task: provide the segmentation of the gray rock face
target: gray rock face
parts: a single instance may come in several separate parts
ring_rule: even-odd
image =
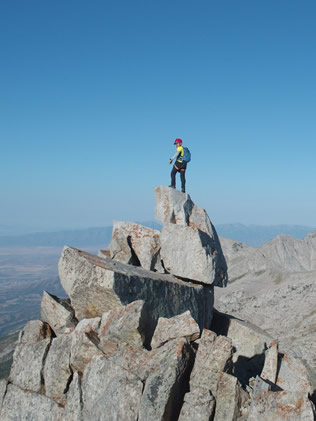
[[[85,370],[82,381],[83,420],[90,421],[93,413],[94,419],[107,421],[118,420],[129,420],[133,421],[137,420],[138,408],[142,393],[143,385],[139,378],[132,373],[120,367],[120,365],[103,357],[99,356],[90,361]]]
[[[189,311],[188,311],[180,315],[176,316],[169,319],[165,318],[159,318],[158,323],[153,336],[151,344],[152,348],[156,348],[173,339],[182,337],[187,339],[190,343],[191,342],[199,338],[200,334],[200,330],[198,325],[191,315]]]
[[[190,197],[187,193],[183,193],[171,188],[164,186],[160,186],[155,188],[156,205],[155,212],[155,216],[158,220],[164,224],[170,223],[185,226],[189,226],[189,219],[193,209],[194,205]]]
[[[32,320],[27,323],[24,328],[20,333],[18,343],[23,344],[34,344],[44,339],[51,339],[52,333],[50,326],[42,321],[38,320]]]
[[[193,421],[191,420],[208,421],[212,419],[214,412],[216,403],[215,399],[209,390],[196,388],[191,392],[186,393],[184,397],[184,401],[178,421]]]
[[[232,355],[231,339],[221,336],[217,336],[215,332],[204,329],[199,343],[194,365],[190,379],[190,392],[185,395],[184,400],[179,419],[182,421],[188,421],[195,418],[195,414],[198,414],[201,420],[209,420],[214,411],[216,401],[216,409],[221,398],[216,398],[218,387],[218,382],[222,373],[229,368]],[[222,413],[222,408],[216,411]]]
[[[120,307],[103,314],[99,331],[100,342],[99,347],[102,349],[104,345],[110,341],[113,342],[117,341],[136,346],[142,347],[145,340],[146,325],[148,316],[143,310],[144,306],[144,302],[140,300],[132,303],[124,307]]]
[[[12,383],[22,388],[36,392],[40,392],[43,386],[43,373],[42,371],[44,362],[47,355],[51,340],[49,339],[45,339],[34,344],[18,344],[15,350],[13,358],[13,362],[9,378]],[[32,355],[32,359],[30,359],[30,355]]]
[[[69,300],[65,299],[61,299],[48,293],[44,290],[41,305],[41,320],[48,323],[53,331],[57,335],[64,332],[66,328],[76,327],[75,326],[77,322],[74,316],[74,312],[70,305]]]
[[[278,345],[276,341],[273,341],[271,345],[265,352],[265,361],[263,369],[261,374],[261,378],[268,381],[273,384],[277,383],[276,382],[278,369]]]
[[[0,414],[1,421],[14,421],[18,420],[33,421],[62,421],[62,410],[55,401],[43,395],[25,390],[25,391],[14,385],[10,384],[7,389],[7,392],[5,396]]]
[[[199,282],[215,286],[225,287],[227,283],[227,267],[226,263],[217,234],[205,210],[197,207],[192,201],[188,194],[181,193],[174,189],[163,186],[160,186],[155,189],[156,199],[156,216],[160,221],[164,223],[160,237],[161,249],[160,253],[165,269],[169,272],[179,277],[195,280]]]
[[[262,391],[252,403],[249,415],[247,421],[292,421],[312,421],[314,417],[314,411],[311,403],[306,396],[284,391],[280,392],[266,392]]]
[[[216,286],[225,287],[227,282],[226,275],[226,265],[223,265],[224,261],[219,254],[215,241],[207,234],[200,230],[194,229],[190,227],[180,227],[174,224],[165,224],[162,229],[160,238],[161,244],[161,256],[165,268],[169,272],[179,277],[195,280],[202,283]],[[189,247],[185,246],[189,243]]]
[[[5,380],[1,380],[0,383],[0,412],[1,414],[1,410],[3,399],[5,395],[7,387],[7,381]]]
[[[213,306],[213,289],[182,281],[170,275],[160,274],[129,265],[125,265],[110,259],[104,259],[67,246],[63,251],[59,264],[59,272],[62,285],[69,296],[76,313],[76,317],[80,320],[87,317],[101,317],[103,313],[137,300],[143,300],[151,318],[148,324],[150,331],[148,335],[150,337],[159,317],[171,317],[189,310],[201,328],[210,326]]]
[[[227,333],[227,335],[232,341],[235,350],[233,360],[235,363],[241,355],[241,357],[251,358],[258,354],[262,354],[271,342],[273,338],[265,332],[256,326],[255,326],[250,323],[244,322],[240,320],[232,318],[229,318]]]
[[[120,262],[140,266],[147,270],[154,270],[158,268],[158,271],[163,272],[163,269],[160,262],[160,239],[159,237],[161,232],[135,223],[114,221],[112,239],[109,248],[111,258]]]
[[[182,403],[182,391],[181,384],[186,373],[192,351],[188,345],[184,342],[175,342],[165,348],[169,352],[165,352],[164,358],[161,361],[160,367],[146,379],[145,385],[140,404],[138,421],[157,420],[170,420],[177,419],[178,411]]]
[[[229,338],[222,336],[217,336],[214,332],[204,329],[200,340],[195,362],[190,379],[190,389],[193,389],[197,387],[210,390],[216,398],[218,380],[221,372],[227,371],[230,366],[230,362],[232,357],[232,344]]]
[[[70,354],[72,337],[69,335],[62,335],[53,339],[49,352],[45,361],[44,371],[45,387],[45,395],[53,399],[57,402],[63,404],[67,403],[65,394],[72,372],[70,366]]]
[[[40,321],[32,321],[27,323],[20,335],[19,342],[16,347],[13,357],[13,362],[9,378],[12,383],[20,387],[31,391],[38,392],[42,390],[44,384],[43,375],[43,365],[51,343],[51,331],[48,325]]]
[[[283,390],[297,393],[301,393],[305,395],[313,393],[312,378],[311,380],[310,374],[306,367],[301,360],[286,354],[282,358],[282,360],[277,376],[276,384]]]
[[[155,213],[155,217],[164,224],[174,224],[182,226],[190,226],[195,229],[201,230],[210,236],[217,243],[216,246],[220,248],[220,246],[216,231],[209,218],[205,210],[195,205],[188,194],[180,192],[166,186],[160,186],[155,188],[156,204]]]
[[[217,389],[216,410],[215,414],[214,421],[235,421],[240,414],[240,401],[241,387],[239,383],[237,378],[227,373],[221,372],[218,381]]]
[[[102,352],[96,347],[95,343],[91,341],[91,335],[94,336],[99,328],[101,319],[97,317],[92,319],[85,319],[80,321],[71,335],[71,350],[70,363],[73,370],[83,374],[86,366],[91,360],[95,355],[102,355]]]
[[[82,411],[83,405],[82,401],[81,378],[77,372],[75,372],[67,393],[67,399],[66,404],[64,408],[63,415],[62,419],[66,421],[82,421]]]

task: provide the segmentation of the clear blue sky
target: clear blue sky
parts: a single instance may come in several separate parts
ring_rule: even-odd
[[[0,32],[1,54],[0,79],[0,130],[1,152],[0,179],[0,225],[20,224],[42,229],[88,227],[110,225],[113,219],[137,221],[154,219],[154,186],[170,183],[168,159],[174,154],[173,140],[180,136],[193,154],[187,173],[187,189],[196,204],[206,209],[214,224],[237,222],[248,224],[296,224],[316,226],[315,166],[316,158],[316,0],[154,0],[28,0],[3,0],[0,4]]]

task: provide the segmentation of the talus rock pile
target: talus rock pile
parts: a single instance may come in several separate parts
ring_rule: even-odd
[[[73,328],[67,328],[55,337],[48,324],[38,321],[29,322],[21,333],[9,380],[0,382],[0,419],[5,421],[12,420],[26,420],[77,421],[122,419],[135,421],[139,420],[190,421],[194,419],[209,421],[296,420],[313,421],[314,407],[309,397],[312,393],[312,386],[307,372],[301,362],[290,356],[278,352],[277,343],[266,336],[261,350],[253,349],[253,355],[237,336],[230,337],[205,328],[201,331],[189,312],[166,319],[159,319],[149,347],[145,347],[143,334],[144,301],[140,300],[118,307],[103,313],[101,317],[83,319]],[[230,322],[239,323],[224,315],[216,315],[216,322],[211,327],[216,329],[216,325],[231,329]],[[237,347],[239,357],[234,363],[234,354]],[[248,326],[248,335],[255,331],[254,327]],[[276,364],[280,367],[275,371]]]
[[[60,280],[70,299],[62,300],[47,293],[43,295],[40,321],[29,321],[20,335],[9,379],[0,382],[0,417],[2,421],[25,420],[40,421],[114,421],[189,421],[196,419],[203,421],[292,420],[313,421],[314,407],[309,397],[313,394],[313,387],[308,373],[301,361],[279,351],[277,342],[259,329],[213,310],[214,286],[225,286],[227,267],[216,232],[205,211],[195,206],[188,195],[165,187],[157,187],[156,192],[156,214],[163,224],[161,232],[131,223],[115,223],[109,250],[101,252],[96,256],[72,247],[64,247],[59,264]],[[180,243],[183,253],[178,254]],[[195,249],[190,255],[191,244]]]

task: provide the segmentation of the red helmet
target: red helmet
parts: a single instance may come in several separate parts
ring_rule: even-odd
[[[178,139],[180,138],[176,139],[175,138],[174,145],[178,144],[181,145],[182,145],[182,139]]]

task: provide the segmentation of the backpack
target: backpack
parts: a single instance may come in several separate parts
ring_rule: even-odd
[[[186,164],[187,163],[191,161],[191,155],[190,151],[187,147],[183,147],[184,153],[183,157],[182,158],[182,162],[183,160]]]

